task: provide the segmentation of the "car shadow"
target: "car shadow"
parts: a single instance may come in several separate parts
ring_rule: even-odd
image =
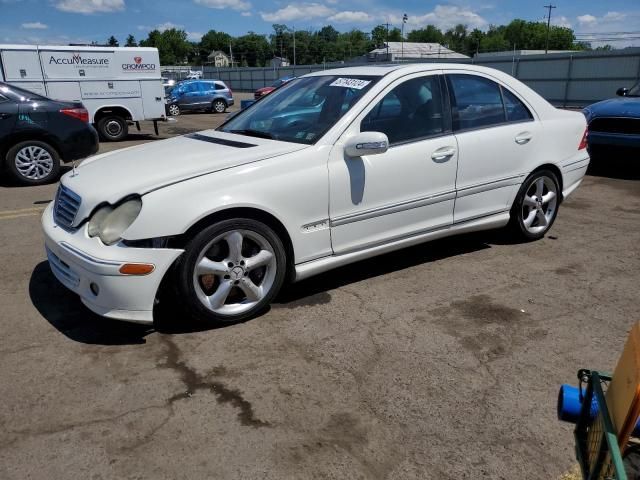
[[[607,177],[608,178],[626,180],[640,180],[640,148],[605,147],[590,151],[591,159],[587,174],[591,176]]]
[[[47,261],[38,264],[33,271],[29,283],[29,293],[32,303],[41,315],[55,328],[71,340],[81,343],[103,345],[124,345],[145,344],[147,336],[153,333],[181,334],[223,328],[228,325],[212,326],[196,322],[190,319],[174,296],[166,294],[166,281],[161,285],[162,299],[160,304],[154,310],[154,325],[143,325],[106,319],[95,314],[82,304],[78,296],[67,289],[54,278]],[[411,267],[490,248],[494,245],[515,242],[501,230],[473,233],[432,241],[344,266],[296,283],[287,285],[272,303],[272,308],[294,308],[329,302],[331,298],[327,291]],[[257,318],[271,309],[266,308]]]

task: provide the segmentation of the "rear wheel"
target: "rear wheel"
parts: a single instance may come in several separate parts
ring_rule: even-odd
[[[224,113],[227,107],[225,100],[218,99],[213,102],[212,106],[212,110],[216,113]]]
[[[556,218],[560,199],[559,183],[555,174],[549,170],[541,170],[531,174],[521,186],[511,210],[510,228],[519,237],[525,240],[536,240],[542,238],[551,227]]]
[[[106,141],[120,141],[127,137],[128,133],[128,126],[126,120],[119,116],[113,115],[111,116],[107,116],[100,119],[97,124],[99,133],[101,138]]]
[[[50,145],[44,142],[32,140],[21,142],[13,146],[7,153],[5,160],[7,166],[13,177],[19,182],[26,185],[37,185],[49,183],[58,177],[60,169],[60,159],[56,150]]]
[[[172,104],[168,106],[168,111],[169,115],[174,116],[179,116],[181,112],[179,106],[176,104]]]
[[[269,226],[251,219],[234,219],[219,222],[201,231],[186,245],[185,252],[177,266],[177,288],[179,297],[185,300],[185,304],[192,316],[201,321],[212,323],[227,323],[240,321],[251,317],[268,305],[280,289],[285,279],[286,261],[285,249],[279,237]]]

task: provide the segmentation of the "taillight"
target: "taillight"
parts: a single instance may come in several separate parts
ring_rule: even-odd
[[[228,85],[227,87],[231,96],[233,96],[233,94],[232,90]]]
[[[60,109],[60,113],[73,117],[86,123],[90,122],[89,121],[89,115],[87,110],[83,108],[70,108],[66,109]]]
[[[585,129],[582,139],[579,145],[578,150],[581,150],[587,148],[588,144],[588,129]]]

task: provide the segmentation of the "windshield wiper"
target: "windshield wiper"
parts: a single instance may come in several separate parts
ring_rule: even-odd
[[[273,139],[273,137],[270,133],[263,131],[251,129],[239,129],[235,130],[230,130],[229,133],[239,134],[244,135],[256,137],[260,138]]]

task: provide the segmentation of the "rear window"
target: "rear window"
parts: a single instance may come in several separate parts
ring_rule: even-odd
[[[215,90],[225,90],[226,88],[225,84],[215,83]]]
[[[37,100],[48,100],[47,98],[30,91],[10,85],[6,84],[0,84],[0,94],[4,95],[8,99],[18,102],[25,102]]]

